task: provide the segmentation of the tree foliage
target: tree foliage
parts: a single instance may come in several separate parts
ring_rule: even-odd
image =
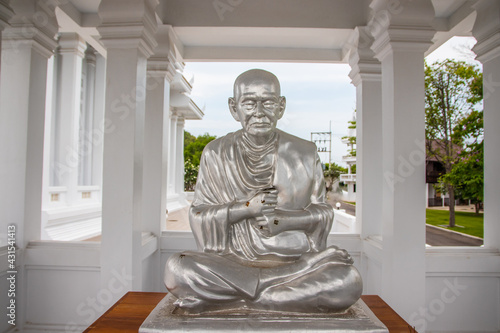
[[[203,150],[208,143],[217,137],[206,133],[197,137],[193,136],[188,132],[184,130],[184,157],[185,163],[184,167],[185,177],[184,175],[185,189],[187,191],[193,191],[195,186],[201,157]]]
[[[216,137],[206,133],[197,137],[193,136],[189,132],[185,131],[184,134],[184,156],[185,160],[190,160],[195,166],[200,164],[201,155],[204,148],[208,143],[216,138]]]
[[[356,155],[356,148],[354,147],[356,144],[356,136],[351,136],[347,135],[342,137],[341,140],[346,140],[348,145],[350,145],[348,153],[348,155],[355,157]],[[349,125],[348,124],[348,129],[356,129],[356,120],[352,120],[348,121]]]
[[[459,162],[467,139],[465,132],[460,130],[461,126],[476,109],[482,100],[482,74],[478,68],[461,61],[448,59],[431,65],[425,64],[425,100],[427,156],[435,159],[443,165],[446,174],[451,173],[454,165]],[[444,176],[443,180],[450,198],[450,227],[455,225],[454,203],[455,199],[455,182],[448,181]]]
[[[197,179],[197,177],[199,169],[199,165],[195,165],[190,161],[192,160],[185,160],[184,163],[184,190],[187,191],[194,191]]]
[[[453,185],[455,188],[458,196],[463,199],[471,200],[475,205],[476,214],[479,214],[479,209],[484,197],[484,156],[483,115],[483,111],[473,111],[455,127],[454,136],[465,138],[466,144],[464,149],[460,154],[459,158],[454,164],[450,172],[440,177],[440,182]]]
[[[346,174],[347,172],[347,168],[342,167],[339,165],[335,163],[329,164],[330,163],[325,163],[324,168],[324,172],[323,170],[326,186],[326,191],[328,192],[332,191],[335,182],[340,176],[340,174]]]

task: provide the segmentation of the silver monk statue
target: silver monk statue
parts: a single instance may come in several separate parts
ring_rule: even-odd
[[[193,202],[189,212],[190,224],[200,252],[188,251],[171,256],[166,264],[165,283],[168,290],[177,297],[176,306],[195,313],[222,308],[227,309],[247,308],[294,312],[339,312],[347,309],[358,300],[362,292],[362,280],[348,252],[336,247],[326,247],[327,239],[333,220],[333,208],[325,202],[326,196],[322,168],[315,144],[276,129],[277,121],[284,115],[286,100],[280,93],[280,83],[275,75],[264,70],[254,69],[241,74],[234,83],[234,97],[228,99],[231,115],[242,125],[242,129],[213,141],[207,145],[203,153]]]

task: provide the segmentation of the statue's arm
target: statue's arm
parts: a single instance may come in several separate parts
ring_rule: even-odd
[[[211,252],[222,253],[226,251],[229,238],[230,228],[231,225],[245,220],[261,216],[274,212],[277,201],[277,192],[273,188],[256,193],[250,198],[243,200],[236,200],[226,203],[218,204],[206,202],[200,204],[199,200],[192,205],[189,212],[190,225],[198,245],[199,250],[206,252]]]
[[[326,188],[323,174],[323,170],[320,159],[317,153],[315,151],[315,168],[313,184],[313,190],[311,196],[311,204],[306,209],[312,214],[315,226],[309,230],[308,235],[310,243],[313,249],[317,251],[320,251],[326,248],[327,238],[333,223],[334,212],[332,207],[326,200]]]
[[[269,214],[262,219],[257,219],[256,223],[258,227],[263,226],[262,230],[270,236],[278,234],[285,231],[300,230],[310,234],[314,233],[319,228],[324,229],[322,221],[331,219],[333,215],[332,209],[325,205],[319,204],[312,204],[305,209],[297,210],[286,210],[276,209],[273,214]]]
[[[267,225],[269,235],[275,235],[285,231],[297,230],[308,231],[314,228],[315,222],[312,215],[309,211],[305,209],[299,210],[288,210],[276,209],[273,214],[266,216],[266,220],[261,223]]]

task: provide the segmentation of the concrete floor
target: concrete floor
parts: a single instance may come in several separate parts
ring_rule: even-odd
[[[190,226],[189,225],[188,215],[189,207],[185,207],[185,208],[178,210],[168,214],[166,224],[166,229],[169,230],[183,231],[184,230],[191,230]]]

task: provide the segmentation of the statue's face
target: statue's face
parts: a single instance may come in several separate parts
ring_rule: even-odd
[[[255,81],[248,83],[241,83],[236,91],[235,97],[230,99],[229,103],[231,111],[235,119],[241,123],[244,131],[253,136],[266,136],[272,133],[276,127],[277,121],[283,116],[285,105],[285,98],[279,95],[279,89],[274,82],[264,81]]]

